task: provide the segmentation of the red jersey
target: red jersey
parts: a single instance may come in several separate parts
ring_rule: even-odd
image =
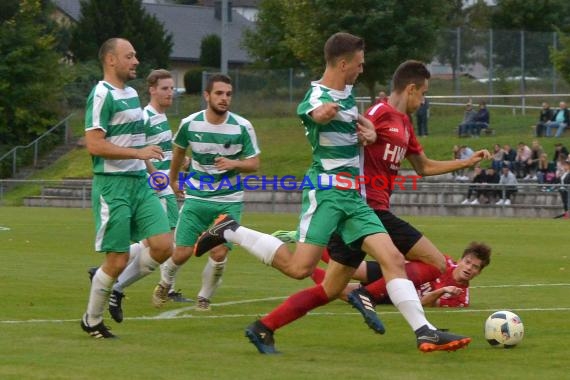
[[[401,161],[410,154],[420,154],[423,150],[415,135],[413,126],[408,116],[400,112],[387,103],[381,102],[373,105],[366,112],[365,116],[374,124],[378,138],[376,142],[364,148],[362,174],[370,181],[365,185],[361,185],[361,193],[366,199],[370,207],[377,210],[389,210],[390,206],[389,201],[394,186],[398,186],[398,181],[394,181],[394,176],[397,176],[400,168]],[[412,186],[409,182],[401,186]]]
[[[423,284],[417,288],[418,294],[420,298],[427,293],[441,288],[447,286],[455,286],[463,290],[461,294],[455,295],[445,294],[437,300],[436,304],[440,307],[468,307],[470,299],[469,296],[469,285],[460,284],[455,281],[452,274],[457,265],[455,261],[450,257],[446,255],[446,272],[439,277],[434,281]]]

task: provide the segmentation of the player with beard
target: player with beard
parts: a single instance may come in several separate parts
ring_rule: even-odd
[[[92,156],[93,176],[92,205],[96,229],[95,251],[105,254],[104,262],[93,274],[87,309],[81,321],[81,328],[93,338],[115,338],[103,322],[103,313],[116,279],[126,270],[129,259],[129,248],[131,241],[147,240],[150,249],[142,252],[137,258],[136,275],[132,276],[133,282],[149,274],[172,254],[172,240],[167,218],[157,197],[147,183],[145,160],[165,158],[159,145],[146,145],[143,116],[137,91],[125,84],[136,77],[136,69],[139,62],[132,44],[127,40],[120,38],[111,38],[102,44],[99,53],[104,75],[89,95],[85,114],[85,137],[87,149]]]
[[[175,234],[176,247],[173,254],[161,268],[161,279],[153,292],[153,303],[158,307],[168,300],[168,292],[171,288],[178,270],[192,255],[193,247],[201,233],[209,227],[218,215],[227,214],[240,221],[243,207],[243,190],[237,183],[239,173],[247,173],[257,171],[260,162],[259,157],[260,152],[252,124],[244,118],[229,111],[232,97],[232,85],[231,78],[222,74],[214,74],[209,79],[203,95],[208,107],[183,119],[173,141],[173,155],[170,170],[170,178],[171,186],[175,193],[183,195],[182,186],[186,187],[185,202],[180,212]],[[221,283],[231,244],[216,247],[210,251],[210,256],[202,274],[202,286],[197,299],[197,310],[209,310],[212,296]],[[188,147],[190,151],[191,161],[188,176],[183,183],[179,183],[179,175]]]

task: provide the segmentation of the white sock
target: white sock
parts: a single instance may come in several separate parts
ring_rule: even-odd
[[[160,264],[150,256],[150,248],[147,247],[141,251],[125,269],[120,275],[117,282],[113,287],[114,290],[122,293],[124,288],[128,287],[133,283],[153,272]]]
[[[161,266],[161,277],[160,284],[168,287],[172,290],[174,288],[175,280],[176,275],[181,266],[174,263],[170,256]]]
[[[267,265],[271,265],[274,257],[279,247],[285,243],[273,236],[240,226],[234,231],[227,229],[224,233],[224,238],[228,241],[237,244],[241,246],[254,256]]]
[[[142,241],[140,242],[134,243],[130,245],[129,250],[129,259],[128,264],[129,264],[139,255],[142,250],[146,248]]]
[[[211,299],[215,292],[222,282],[222,276],[227,262],[227,258],[220,262],[215,262],[212,258],[208,258],[208,260],[203,270],[202,275],[202,287],[198,293],[198,297],[202,297],[207,299]]]
[[[436,328],[428,322],[425,316],[425,313],[413,284],[410,280],[402,278],[397,278],[388,282],[386,286],[389,296],[392,302],[398,309],[403,316],[414,331],[427,324],[432,329]]]
[[[84,316],[84,321],[90,326],[94,326],[103,321],[103,314],[109,298],[111,288],[115,280],[115,279],[106,274],[100,267],[93,277],[90,292],[89,299],[87,307],[86,316]]]

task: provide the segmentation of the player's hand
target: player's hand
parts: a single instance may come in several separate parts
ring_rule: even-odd
[[[490,152],[486,149],[481,149],[483,150],[476,151],[469,159],[471,162],[471,166],[475,165],[476,164],[485,159],[486,160],[491,159],[492,156]]]
[[[179,181],[176,179],[174,179],[170,181],[170,186],[174,193],[178,199],[184,199],[184,193],[183,188],[179,186]]]
[[[226,171],[235,169],[237,167],[237,163],[236,160],[232,160],[225,157],[215,157],[214,162],[215,168],[221,171]]]
[[[455,286],[447,286],[443,288],[445,294],[456,296],[462,293],[463,291],[462,289]]]
[[[149,145],[145,147],[140,149],[137,149],[137,158],[143,160],[153,159],[157,159],[160,160],[164,158],[162,150],[159,146],[155,145]]]
[[[320,124],[325,124],[331,121],[336,115],[340,107],[337,103],[332,102],[324,103],[313,110],[310,114],[314,121]]]
[[[364,146],[371,144],[375,142],[377,138],[377,134],[374,126],[372,122],[363,116],[359,115],[357,125],[357,133],[358,141]]]

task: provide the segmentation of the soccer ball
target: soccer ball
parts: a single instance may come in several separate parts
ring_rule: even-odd
[[[492,347],[512,348],[521,342],[524,336],[524,326],[522,321],[519,316],[512,312],[508,311],[497,311],[490,315],[485,322],[485,338]]]

